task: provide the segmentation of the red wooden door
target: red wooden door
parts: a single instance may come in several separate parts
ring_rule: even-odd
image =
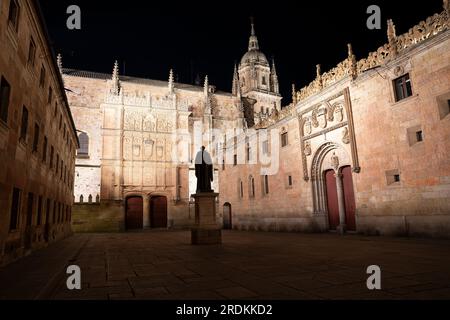
[[[352,231],[356,231],[355,207],[356,206],[355,201],[353,184],[351,167],[347,166],[342,169],[343,179],[343,185],[345,202],[346,220],[346,224],[347,230]]]
[[[329,170],[325,172],[327,202],[329,222],[329,230],[336,230],[339,223],[339,209],[337,191],[335,174],[334,170]]]
[[[130,230],[131,229],[142,229],[143,227],[143,201],[142,197],[131,197],[127,199],[126,204],[126,229]]]
[[[151,226],[153,228],[167,228],[167,198],[163,196],[156,196],[151,198],[150,212]]]

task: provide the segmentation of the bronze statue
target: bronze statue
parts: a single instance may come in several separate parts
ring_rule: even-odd
[[[211,183],[213,180],[213,167],[212,160],[209,153],[206,151],[204,146],[202,146],[201,151],[198,152],[195,159],[195,174],[197,178],[197,193],[202,192],[214,192],[211,188]]]

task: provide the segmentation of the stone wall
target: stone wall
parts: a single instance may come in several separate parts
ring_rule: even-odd
[[[74,211],[75,230],[84,231],[123,230],[125,226],[125,201],[128,196],[142,196],[144,200],[144,227],[148,227],[148,201],[152,195],[164,195],[168,202],[168,228],[183,228],[192,225],[189,210],[190,195],[196,190],[191,175],[195,163],[184,160],[193,160],[201,145],[205,145],[214,158],[220,148],[220,137],[216,138],[210,129],[215,128],[235,130],[243,125],[242,115],[240,118],[240,100],[230,94],[193,86],[169,82],[118,76],[118,70],[115,66],[113,76],[78,70],[64,69],[64,78],[67,86],[71,91],[68,96],[73,114],[79,131],[88,133],[89,139],[89,155],[77,156],[75,183],[75,199],[78,204],[83,194],[83,202],[87,204],[90,194],[94,203],[100,193],[100,206],[77,205]],[[190,154],[189,159],[175,159],[174,156],[182,154],[182,148],[189,149]],[[122,203],[114,206],[115,210],[106,209],[102,211],[110,203]],[[214,189],[219,189],[219,176],[215,175]],[[203,126],[199,132],[194,129],[195,121]],[[193,139],[196,134],[203,135],[197,140]]]
[[[450,115],[440,118],[439,97],[450,95],[450,31],[429,40],[393,61],[387,64],[377,72],[371,72],[355,81],[351,88],[355,122],[355,129],[361,168],[361,173],[355,176],[355,182],[359,229],[370,233],[450,236],[450,164],[448,152],[450,148]],[[396,103],[391,81],[405,73],[409,73],[412,83],[413,96]],[[395,169],[400,176],[400,182],[388,184],[387,173]],[[416,136],[408,134],[412,131],[422,131],[423,141],[415,141]]]
[[[441,29],[396,53],[389,59],[379,61],[372,70],[364,69],[355,77],[348,73],[333,81],[328,80],[327,85],[319,90],[299,93],[298,101],[278,114],[257,124],[258,133],[264,129],[281,131],[286,128],[289,138],[289,145],[285,147],[278,146],[280,154],[279,170],[269,177],[269,193],[264,195],[260,166],[249,164],[228,165],[220,173],[221,178],[220,213],[225,206],[231,205],[233,226],[237,229],[287,231],[327,231],[329,227],[327,197],[322,181],[324,172],[333,168],[333,154],[339,159],[336,168],[337,175],[344,166],[351,166],[355,198],[356,232],[369,234],[450,237],[450,194],[449,175],[450,165],[448,153],[450,141],[449,127],[450,69],[450,31]],[[410,76],[413,95],[396,103],[393,80],[406,74]],[[249,176],[255,177],[255,197],[250,196]],[[226,149],[235,154],[238,147],[231,140]],[[414,141],[417,131],[421,131],[423,141]],[[292,174],[293,186],[287,186],[286,180]],[[242,179],[244,191],[241,198],[239,183]],[[394,173],[399,174],[399,182],[392,181]],[[242,144],[244,137],[240,135],[237,145]]]
[[[10,1],[0,1],[0,77],[4,86],[8,81],[10,89],[9,98],[1,108],[6,111],[0,120],[0,161],[2,168],[0,172],[0,266],[72,234],[70,223],[73,198],[73,187],[75,156],[77,145],[77,138],[56,59],[48,43],[48,37],[43,26],[43,20],[35,1],[19,0],[20,11],[17,27],[8,18]],[[35,50],[28,50],[34,45]]]

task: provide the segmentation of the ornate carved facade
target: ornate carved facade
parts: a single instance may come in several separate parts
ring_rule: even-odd
[[[268,163],[227,165],[223,173],[227,178],[221,180],[221,203],[225,221],[233,221],[233,228],[249,230],[306,231],[353,231],[371,234],[450,236],[450,208],[448,202],[450,195],[450,170],[447,151],[450,147],[449,117],[450,87],[450,55],[449,4],[444,0],[444,11],[429,18],[410,29],[407,33],[397,36],[393,22],[388,20],[388,43],[358,62],[350,45],[348,45],[348,58],[324,74],[318,64],[316,79],[298,92],[293,85],[293,102],[281,110],[266,116],[257,115],[255,129],[259,132],[266,129],[275,133],[275,139],[267,143],[267,138],[261,138],[253,144],[258,148],[255,158],[266,159],[268,154],[276,154],[278,170],[270,174],[263,173]],[[239,148],[248,132],[226,149]]]
[[[174,83],[171,71],[168,83],[120,76],[116,65],[112,76],[64,69],[66,85],[76,93],[68,97],[80,131],[92,132],[90,159],[78,158],[77,169],[80,175],[76,183],[76,190],[86,190],[86,181],[82,177],[98,177],[98,181],[90,181],[89,185],[98,185],[100,197],[98,214],[94,216],[88,206],[78,205],[78,229],[123,229],[129,226],[146,227],[188,227],[193,219],[190,195],[196,189],[192,167],[193,155],[200,146],[191,143],[198,135],[203,144],[209,144],[213,157],[217,157],[214,189],[220,193],[218,203],[226,226],[240,229],[290,231],[348,231],[378,234],[422,234],[447,237],[450,233],[450,208],[447,200],[450,195],[450,169],[448,165],[450,80],[449,67],[450,38],[448,2],[444,1],[444,11],[425,20],[398,37],[393,22],[388,22],[388,43],[364,59],[357,60],[349,44],[347,58],[330,71],[322,73],[320,65],[316,66],[316,79],[299,91],[293,88],[293,102],[282,109],[275,64],[271,64],[260,50],[253,24],[248,49],[234,72],[231,94],[215,91],[206,77],[203,88]],[[187,161],[179,161],[184,149],[189,149]],[[166,211],[154,208],[161,208],[161,197],[165,197]],[[165,212],[167,224],[161,224],[161,212]],[[230,160],[223,164],[221,155]]]
[[[241,105],[241,99],[222,92],[213,92],[206,78],[204,88],[174,83],[172,70],[168,82],[124,77],[120,76],[116,62],[112,76],[75,70],[63,69],[65,84],[74,92],[68,96],[79,132],[85,132],[89,137],[88,153],[80,155],[77,160],[77,175],[75,181],[75,200],[77,204],[75,215],[75,229],[80,230],[117,230],[127,228],[128,199],[141,198],[142,205],[141,214],[142,227],[155,227],[152,223],[152,198],[164,197],[167,204],[166,217],[168,227],[184,227],[194,223],[190,214],[190,195],[196,191],[193,174],[193,154],[203,145],[219,148],[218,143],[213,143],[211,134],[207,134],[214,128],[233,129],[242,128],[244,121]],[[195,140],[196,129],[198,125],[202,138]],[[215,190],[219,190],[219,181],[216,173]],[[89,201],[85,199],[96,199],[99,201]],[[91,186],[98,186],[97,191]]]

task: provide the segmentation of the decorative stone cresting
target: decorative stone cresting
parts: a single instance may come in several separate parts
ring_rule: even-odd
[[[388,20],[388,43],[380,47],[377,51],[369,53],[368,57],[357,61],[352,49],[351,44],[348,44],[348,57],[334,68],[322,74],[320,65],[316,66],[317,77],[310,84],[295,92],[295,86],[293,86],[293,102],[277,114],[263,115],[257,115],[258,122],[255,127],[257,129],[266,128],[278,121],[294,114],[296,104],[328,87],[349,75],[354,79],[366,71],[373,68],[380,66],[394,58],[400,53],[419,43],[424,41],[429,38],[450,29],[450,24],[449,20],[450,12],[450,7],[449,0],[443,0],[443,4],[444,10],[420,22],[406,33],[399,36],[396,35],[395,26],[392,20]]]

